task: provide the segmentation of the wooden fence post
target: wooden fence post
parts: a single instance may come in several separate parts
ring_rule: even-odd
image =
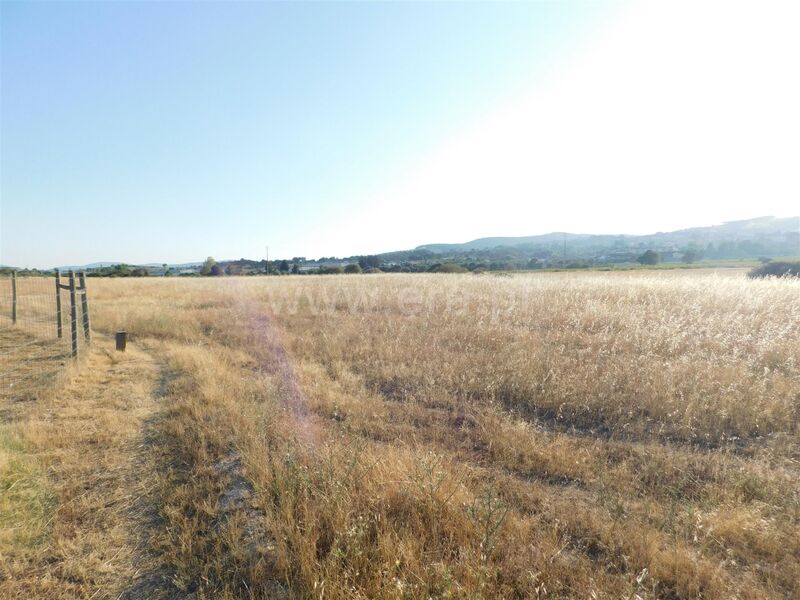
[[[77,358],[78,354],[77,318],[75,274],[71,269],[69,274],[70,313],[71,325],[71,334],[72,356]]]
[[[60,272],[56,269],[55,274],[56,302],[56,311],[57,333],[59,339],[63,338],[62,311],[61,296],[61,289]]]
[[[16,324],[17,320],[17,292],[16,275],[16,271],[12,271],[11,274],[12,298],[12,324]]]
[[[81,292],[81,302],[84,336],[87,343],[90,342],[90,320],[88,302],[85,272],[79,272],[79,280]]]

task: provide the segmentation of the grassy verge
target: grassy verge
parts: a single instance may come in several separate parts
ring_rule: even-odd
[[[45,471],[31,448],[10,426],[0,425],[0,560],[1,570],[13,574],[23,568],[27,560],[31,559],[48,538],[50,532],[55,506],[53,491]]]

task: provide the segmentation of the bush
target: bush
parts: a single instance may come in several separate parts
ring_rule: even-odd
[[[637,259],[638,262],[643,265],[655,265],[659,263],[661,259],[660,255],[656,252],[652,250],[647,250],[640,256]]]
[[[358,263],[352,263],[347,265],[346,265],[344,269],[344,273],[351,274],[357,274],[362,273],[362,269]]]
[[[748,273],[748,277],[753,278],[780,277],[800,277],[800,262],[770,262],[753,269]]]
[[[381,268],[373,267],[367,269],[363,271],[365,274],[370,274],[381,273],[385,272],[380,269]]]
[[[702,258],[702,253],[695,249],[690,248],[683,253],[682,260],[684,263],[689,264],[693,263]]]
[[[317,271],[318,274],[340,274],[344,273],[344,269],[339,266],[321,266]]]
[[[459,264],[455,263],[443,263],[433,265],[429,270],[429,272],[442,273],[464,273],[469,272],[467,268]]]

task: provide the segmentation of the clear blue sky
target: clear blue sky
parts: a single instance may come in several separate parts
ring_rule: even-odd
[[[778,203],[682,216],[659,227],[657,219],[600,223],[586,204],[587,221],[573,220],[586,194],[571,183],[586,172],[599,198],[640,197],[641,189],[621,190],[599,170],[604,155],[617,164],[647,155],[639,140],[643,106],[659,111],[651,97],[627,106],[643,89],[680,107],[631,60],[649,60],[672,78],[692,70],[671,62],[673,41],[646,47],[648,39],[691,39],[692,32],[662,31],[661,23],[696,24],[697,9],[674,15],[629,14],[630,3],[568,2],[449,3],[2,2],[2,189],[0,263],[42,267],[98,261],[155,262],[262,257],[266,243],[275,257],[338,255],[394,250],[428,242],[461,241],[483,235],[532,234],[552,229],[629,231],[792,211],[796,185]],[[782,135],[795,135],[794,88],[780,95],[788,104],[769,109],[784,119]],[[790,27],[776,32],[768,28],[787,21],[776,14],[761,31],[770,44],[795,39]],[[596,144],[619,131],[626,135],[611,151]],[[686,120],[675,115],[677,127],[668,120],[661,137],[673,135]],[[796,143],[779,168],[796,169]],[[760,61],[771,57],[754,57],[753,73],[768,73]],[[684,57],[686,64],[705,64],[699,54]],[[716,46],[701,35],[694,49]],[[728,158],[719,170],[739,172]],[[672,91],[694,83],[672,81]],[[630,113],[637,119],[626,129],[622,125]],[[774,47],[776,57],[795,48]],[[661,174],[637,168],[651,180]],[[525,187],[535,180],[547,188]]]
[[[591,4],[393,3],[237,3],[140,2],[2,3],[2,262],[40,266],[97,260],[174,261],[261,255],[266,242],[284,254],[340,253],[359,250],[356,239],[345,247],[321,248],[314,243],[314,231],[325,228],[330,216],[358,209],[352,203],[420,152],[503,97],[534,80],[541,65],[598,10]],[[363,247],[364,252],[391,248]]]

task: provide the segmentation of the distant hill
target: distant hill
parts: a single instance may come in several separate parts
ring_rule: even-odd
[[[418,246],[415,250],[443,254],[460,253],[504,247],[510,248],[524,246],[554,246],[566,242],[571,246],[611,247],[620,243],[632,246],[638,244],[667,244],[684,245],[692,243],[700,245],[722,242],[773,240],[783,239],[789,237],[789,241],[800,234],[800,217],[777,218],[769,216],[745,220],[726,222],[719,225],[692,228],[668,232],[660,232],[644,235],[602,235],[553,232],[539,235],[516,237],[492,237],[482,238],[463,243],[437,244],[429,244]]]
[[[197,261],[199,262],[176,263],[167,263],[168,268],[174,269],[199,267],[203,264],[203,261]],[[162,267],[164,263],[148,263],[137,266],[150,267],[154,267],[158,268]]]
[[[749,259],[800,256],[800,216],[781,218],[766,216],[752,219],[726,222],[717,225],[641,235],[604,235],[558,232],[516,237],[486,237],[463,243],[439,243],[422,245],[412,250],[399,250],[374,256],[326,257],[315,259],[296,258],[270,261],[272,272],[278,272],[282,262],[301,272],[312,272],[322,267],[338,267],[357,262],[364,268],[379,265],[382,270],[397,271],[421,271],[438,268],[441,264],[454,262],[473,270],[478,269],[499,270],[620,264],[634,264],[647,249],[657,253],[662,262],[693,262],[703,259]],[[218,260],[220,267],[230,274],[259,274],[265,271],[264,259]],[[73,270],[93,271],[95,276],[124,262],[101,261],[88,264],[57,267],[62,271]],[[203,261],[167,264],[171,275],[184,275],[198,272]],[[126,266],[145,269],[149,275],[165,275],[162,262]]]
[[[60,266],[55,268],[62,271],[75,270],[85,270],[100,269],[122,264],[129,264],[132,266],[144,267],[161,268],[164,263],[157,263],[135,264],[127,263],[123,261],[101,261],[82,265]],[[204,263],[200,261],[198,262],[181,263],[179,264],[167,263],[169,268],[177,269],[182,268],[190,268],[199,266]]]
[[[494,237],[480,238],[469,242],[448,244],[444,243],[420,245],[414,250],[425,250],[437,253],[448,253],[489,249],[501,247],[510,247],[543,244],[562,243],[565,239],[569,241],[593,238],[605,238],[614,239],[620,236],[604,236],[588,234],[577,234],[562,232],[552,232],[546,234],[516,237]]]
[[[112,266],[117,264],[121,264],[122,261],[105,261],[103,262],[96,262],[88,264],[82,265],[70,265],[54,267],[56,269],[63,271],[73,270],[96,269],[103,268]]]

